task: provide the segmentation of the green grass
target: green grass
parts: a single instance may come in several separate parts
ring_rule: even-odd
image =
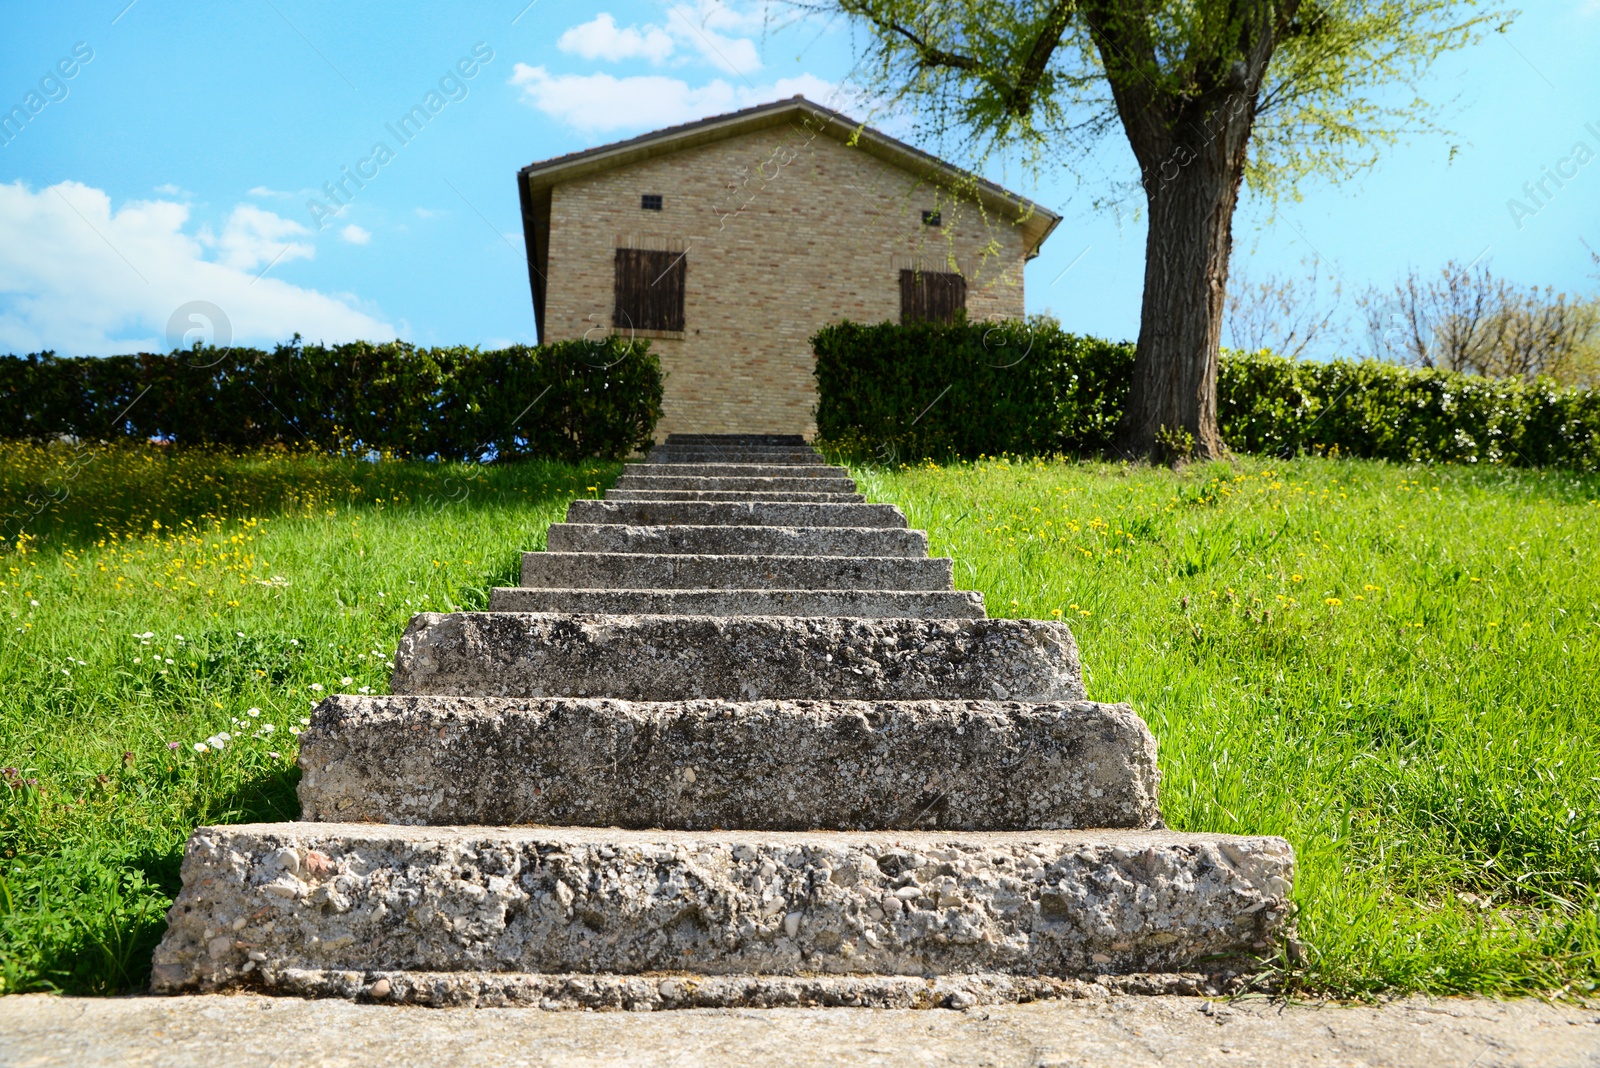
[[[1066,618],[1079,638],[1092,697],[1132,702],[1161,740],[1164,814],[1174,828],[1286,834],[1300,855],[1295,895],[1303,957],[1280,962],[1290,988],[1357,996],[1388,990],[1591,993],[1600,974],[1600,739],[1594,708],[1600,639],[1600,479],[1553,472],[1428,468],[1310,459],[1276,465],[1254,460],[1177,471],[1115,465],[1015,462],[856,472],[872,498],[897,502],[957,564],[958,585],[984,590],[992,614]],[[320,693],[386,687],[387,658],[412,611],[482,604],[489,587],[514,580],[519,551],[537,547],[568,501],[610,483],[615,464],[488,468],[131,448],[83,452],[0,444],[0,524],[11,522],[10,548],[0,558],[0,760],[0,870],[0,979],[6,991],[118,992],[143,986],[189,829],[206,822],[294,818],[294,730]],[[223,749],[195,750],[223,731]]]

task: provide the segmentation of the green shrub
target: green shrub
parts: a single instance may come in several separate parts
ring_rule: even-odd
[[[818,436],[848,455],[882,462],[989,455],[1101,455],[1110,452],[1129,386],[1135,346],[1065,333],[1052,319],[1035,318],[997,323],[831,325],[813,337],[819,397]],[[1413,462],[1484,463],[1600,470],[1600,394],[1556,386],[1372,362],[1294,360],[1264,353],[1224,353],[1218,376],[1219,421],[1225,442],[1237,451],[1289,456],[1309,452]]]
[[[1133,347],[1065,333],[1047,319],[993,323],[860,325],[848,321],[826,327],[813,338],[819,397],[817,415],[818,437],[854,455],[888,461],[929,457],[1100,452],[1109,449],[1128,388]]]
[[[297,340],[272,350],[199,348],[166,354],[63,358],[50,354],[0,358],[0,436],[46,442],[69,436],[92,440],[147,439],[244,449],[278,444],[335,453],[376,451],[398,456],[464,461],[537,457],[570,461],[589,456],[620,457],[649,443],[660,412],[663,379],[659,361],[645,342],[575,340],[536,348],[520,346],[486,352],[467,347],[420,349],[402,342],[302,346]]]
[[[1312,451],[1405,462],[1484,463],[1600,470],[1600,396],[1591,391],[1558,388],[1545,379],[1535,383],[1438,370],[1416,370],[1377,361],[1295,361],[1264,352],[1226,354],[1219,367],[1219,420],[1228,446],[1241,451],[1284,455]]]

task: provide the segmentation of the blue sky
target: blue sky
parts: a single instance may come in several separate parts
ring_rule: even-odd
[[[166,348],[173,312],[197,300],[221,308],[235,343],[401,337],[420,344],[532,342],[534,330],[513,177],[520,165],[659,127],[797,93],[835,104],[852,98],[838,87],[854,60],[847,26],[766,16],[757,2],[579,3],[561,0],[334,5],[303,0],[236,0],[226,5],[160,0],[118,0],[14,8],[0,42],[0,111],[34,111],[0,136],[0,351],[97,354]],[[1537,0],[1509,32],[1438,63],[1426,89],[1455,135],[1398,145],[1375,171],[1345,185],[1312,184],[1274,217],[1248,199],[1235,221],[1235,276],[1295,273],[1313,255],[1345,286],[1345,305],[1365,286],[1390,284],[1410,266],[1433,272],[1448,259],[1483,260],[1516,281],[1590,293],[1600,285],[1581,239],[1600,250],[1600,161],[1572,163],[1579,142],[1600,155],[1600,0]],[[1135,171],[1120,135],[1093,159],[1058,165],[1036,181],[993,175],[1066,216],[1026,276],[1028,307],[1057,314],[1069,329],[1120,338],[1137,334],[1144,233],[1140,218],[1094,210],[1090,202]],[[1507,203],[1560,164],[1571,176],[1533,214],[1515,218]],[[436,113],[403,143],[388,128],[419,103]]]

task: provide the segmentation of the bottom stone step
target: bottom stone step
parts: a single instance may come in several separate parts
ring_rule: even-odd
[[[202,827],[188,841],[179,893],[153,961],[152,989],[165,993],[273,982],[296,972],[367,974],[391,972],[635,974],[664,971],[719,976],[948,976],[984,973],[1081,979],[1101,973],[1175,972],[1268,954],[1284,931],[1293,854],[1283,838],[1134,831],[980,832],[682,832],[568,828],[411,827],[353,824],[290,823]]]

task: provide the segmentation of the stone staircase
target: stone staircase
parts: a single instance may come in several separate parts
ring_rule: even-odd
[[[409,1003],[614,1008],[812,1004],[955,1006],[1117,989],[1177,992],[1216,989],[1274,947],[1285,926],[1294,857],[1282,838],[1168,832],[1158,816],[1156,742],[1131,708],[1086,701],[1075,643],[1063,623],[986,618],[981,594],[953,590],[951,560],[927,558],[927,539],[893,506],[864,503],[852,480],[796,437],[672,435],[599,501],[575,500],[541,552],[525,554],[520,587],[493,590],[488,611],[416,615],[399,644],[391,696],[330,696],[300,739],[302,822],[197,828],[152,974],[155,992],[240,988]]]

